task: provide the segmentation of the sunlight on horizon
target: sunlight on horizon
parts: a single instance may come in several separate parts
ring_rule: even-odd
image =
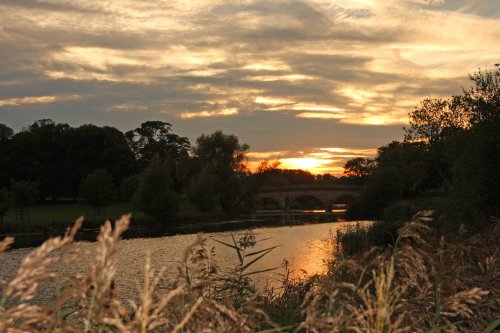
[[[363,157],[370,158],[375,157],[378,149],[356,149],[341,147],[324,147],[322,148],[316,148],[305,151],[296,152],[286,151],[252,152],[248,154],[249,159],[248,166],[250,170],[255,171],[263,160],[276,161],[280,162],[278,167],[284,169],[300,169],[308,171],[315,175],[325,174],[328,173],[338,177],[343,175],[343,165],[350,159],[358,157]]]

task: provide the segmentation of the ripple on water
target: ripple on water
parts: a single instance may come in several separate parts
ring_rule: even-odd
[[[257,228],[252,230],[258,240],[264,240],[257,244],[257,249],[280,245],[276,249],[256,263],[253,269],[257,270],[281,266],[283,259],[287,259],[294,277],[302,277],[324,273],[326,269],[325,260],[330,259],[333,252],[332,243],[325,241],[331,231],[334,235],[337,230],[352,226],[355,222],[337,222],[331,223],[315,224],[269,228]],[[116,275],[116,287],[122,292],[123,296],[134,296],[137,284],[141,282],[144,272],[145,259],[149,254],[153,268],[166,267],[166,276],[171,279],[177,277],[177,267],[183,256],[184,250],[196,240],[196,235],[177,235],[154,238],[144,238],[121,240],[118,247],[117,256],[118,269]],[[54,254],[63,258],[52,265],[54,270],[62,277],[67,276],[71,273],[88,271],[88,263],[95,257],[96,243],[84,242],[78,242],[70,246],[63,254],[59,253]],[[216,262],[222,270],[229,270],[237,265],[237,257],[235,251],[212,240],[215,239],[231,243],[231,233],[237,239],[243,235],[246,231],[224,232],[206,233],[208,248],[215,247]],[[19,266],[21,261],[31,249],[25,248],[11,250],[2,256],[0,268],[0,277],[8,279]],[[267,285],[276,286],[279,278],[276,270],[254,276],[254,280],[260,288]],[[41,302],[50,301],[55,289],[53,283],[43,283],[39,298]]]

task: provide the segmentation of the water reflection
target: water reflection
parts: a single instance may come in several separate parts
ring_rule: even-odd
[[[252,229],[258,240],[262,240],[256,245],[256,250],[272,246],[279,245],[276,249],[256,263],[251,269],[257,270],[281,266],[283,259],[287,259],[292,271],[292,277],[303,277],[311,275],[324,273],[326,269],[325,261],[331,257],[333,249],[331,243],[323,241],[328,237],[330,232],[335,233],[338,229],[346,228],[355,222],[336,222],[315,224]],[[142,238],[122,240],[117,254],[118,266],[116,277],[116,285],[126,293],[131,293],[135,288],[136,282],[141,280],[144,273],[145,256],[150,255],[152,265],[159,269],[164,265],[167,269],[167,276],[174,279],[177,274],[177,267],[187,246],[195,241],[196,235],[189,235],[178,235],[155,238]],[[205,234],[207,238],[207,246],[215,248],[217,264],[225,271],[235,267],[238,262],[237,256],[234,250],[214,241],[215,239],[231,243],[231,232],[216,232]],[[14,270],[30,249],[14,249],[5,254],[0,265],[0,277],[8,277]],[[69,252],[78,253],[79,259],[91,261],[94,257],[96,243],[80,242],[72,246]],[[258,286],[276,285],[278,270],[255,275],[254,279]],[[86,269],[80,265],[76,266],[70,262],[63,262],[53,268],[64,274],[70,271]],[[244,235],[245,231],[232,232],[236,239]]]

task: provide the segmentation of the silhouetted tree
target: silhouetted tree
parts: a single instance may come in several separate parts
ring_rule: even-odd
[[[9,148],[4,156],[6,165],[2,167],[8,169],[5,171],[12,179],[24,179],[37,182],[42,198],[49,197],[55,198],[62,190],[62,183],[61,178],[65,176],[61,169],[61,166],[67,157],[67,135],[70,128],[68,124],[58,124],[49,119],[43,119],[33,123],[33,124],[12,136],[9,142]]]
[[[64,177],[65,187],[69,196],[76,197],[78,193],[78,187],[82,179],[97,169],[103,169],[113,176],[115,185],[119,185],[123,179],[134,173],[138,170],[134,156],[130,149],[123,133],[112,127],[100,127],[93,125],[83,125],[72,130],[67,140],[68,151],[68,155],[63,164],[59,169]]]
[[[317,183],[317,177],[310,172],[306,170],[298,169],[287,169],[273,168],[266,172],[269,173],[267,181],[268,186],[275,186],[298,185],[302,185],[313,184]]]
[[[352,219],[380,218],[383,210],[386,207],[390,204],[402,198],[405,190],[404,180],[399,169],[395,167],[385,167],[377,170],[372,174],[362,191],[360,196],[348,209],[347,216]]]
[[[404,195],[411,195],[418,194],[426,190],[439,187],[442,183],[431,156],[425,146],[420,143],[400,142],[394,141],[386,145],[378,148],[378,155],[376,159],[379,169],[390,167],[394,167],[398,169],[401,175],[404,186]]]
[[[493,70],[479,71],[469,76],[474,85],[469,89],[464,91],[463,95],[457,98],[461,106],[470,116],[470,128],[453,136],[447,141],[448,155],[451,161],[452,179],[451,194],[455,200],[455,207],[459,207],[461,222],[466,223],[478,229],[487,224],[487,215],[500,216],[500,210],[500,156],[500,65],[496,64]]]
[[[4,124],[0,124],[0,155],[2,158],[2,163],[0,163],[0,187],[8,187],[10,179],[13,175],[11,173],[11,164],[13,161],[11,157],[11,152],[12,148],[11,139],[14,134],[13,130]]]
[[[458,102],[460,105],[470,117],[470,123],[474,125],[485,122],[491,123],[499,126],[500,122],[500,64],[496,64],[492,70],[480,70],[468,76],[473,83],[470,89],[464,91]]]
[[[194,177],[190,185],[188,192],[188,198],[200,211],[208,213],[214,211],[219,201],[218,195],[215,190],[217,180],[214,174],[212,169],[209,167],[205,167]]]
[[[134,197],[134,204],[146,214],[153,217],[158,221],[163,223],[173,219],[179,210],[179,197],[173,189],[171,174],[171,163],[163,161],[158,157],[154,157],[148,166],[141,175],[138,187]]]
[[[470,125],[470,114],[464,110],[460,102],[460,98],[455,97],[450,99],[440,99],[428,98],[419,103],[409,115],[409,119],[410,127],[405,128],[405,140],[411,142],[416,141],[431,145],[442,139],[445,134],[454,130],[466,128]]]
[[[9,210],[11,209],[13,205],[13,201],[11,193],[9,192],[7,188],[3,188],[1,189],[0,190],[0,226],[2,226],[4,217],[8,211]]]
[[[184,159],[188,158],[188,152],[190,148],[190,143],[188,138],[180,136],[172,132],[170,123],[159,121],[148,121],[141,124],[141,126],[125,133],[126,138],[129,145],[140,165],[141,169],[145,168],[155,155],[162,160],[171,162],[171,175],[174,189],[179,192],[182,188],[183,184],[182,172],[178,173],[179,165]]]
[[[0,142],[8,140],[14,135],[14,132],[11,128],[4,124],[0,123]]]
[[[16,220],[22,222],[29,221],[30,215],[30,211],[29,209],[31,204],[34,203],[38,195],[38,184],[32,182],[26,181],[11,181],[11,191],[13,200],[16,207]]]
[[[358,177],[360,178],[369,176],[376,168],[376,162],[374,159],[358,157],[347,161],[344,166],[344,174],[351,177]]]
[[[139,184],[139,176],[137,175],[131,175],[126,178],[121,182],[120,189],[120,199],[126,202],[131,202]]]
[[[226,212],[232,212],[242,200],[242,188],[241,179],[247,170],[246,165],[246,155],[249,148],[248,144],[240,144],[236,136],[222,133],[222,131],[217,131],[209,135],[203,135],[199,137],[193,150],[195,162],[197,163],[199,174],[204,169],[211,170],[216,180],[214,188],[214,192],[218,198],[221,208]]]
[[[105,169],[97,169],[82,180],[80,187],[80,196],[84,201],[93,206],[95,213],[100,214],[105,211],[105,207],[115,200],[116,194],[112,176]]]

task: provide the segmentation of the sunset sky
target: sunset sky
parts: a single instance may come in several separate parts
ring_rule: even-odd
[[[467,74],[500,62],[500,0],[263,0],[140,0],[0,0],[0,120],[17,131],[38,119],[47,118],[77,126],[84,123],[114,126],[124,131],[134,128],[146,120],[160,120],[172,123],[175,132],[194,141],[199,135],[219,129],[237,136],[251,147],[250,160],[281,159],[283,167],[308,169],[315,173],[341,173],[345,160],[358,156],[373,156],[376,148],[394,139],[401,139],[408,114],[419,100],[429,96],[444,97],[457,93],[469,85]]]

